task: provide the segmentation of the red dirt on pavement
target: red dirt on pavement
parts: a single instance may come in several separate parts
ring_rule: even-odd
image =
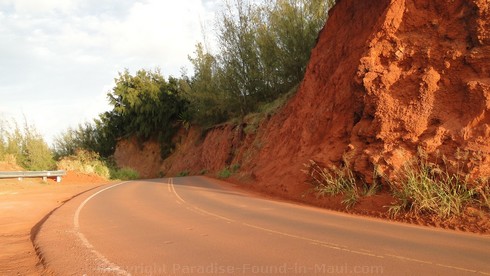
[[[97,187],[109,181],[96,177],[73,172],[70,172],[63,178],[61,183],[57,183],[53,180],[49,180],[45,183],[40,179],[25,179],[21,181],[14,179],[0,179],[0,275],[39,275],[43,273],[43,267],[41,264],[31,241],[37,230],[39,222],[50,212],[59,206],[65,201],[78,194],[85,191]],[[0,171],[18,171],[22,170],[19,166],[2,162],[0,162]]]

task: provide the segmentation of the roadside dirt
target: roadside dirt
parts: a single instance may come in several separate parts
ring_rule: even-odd
[[[48,180],[45,184],[39,179],[24,179],[23,181],[13,180],[0,180],[0,275],[39,275],[43,273],[43,268],[40,264],[31,240],[37,231],[37,224],[44,219],[46,215],[69,199],[78,194],[106,183],[108,181],[93,176],[89,176],[70,172],[63,179],[61,183],[57,183],[53,180]],[[22,170],[14,165],[0,164],[0,171],[13,170]]]

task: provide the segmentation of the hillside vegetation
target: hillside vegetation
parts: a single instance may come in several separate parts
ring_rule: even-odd
[[[334,1],[314,0],[287,0],[265,1],[258,4],[252,1],[236,0],[225,3],[216,20],[216,33],[218,49],[214,52],[209,49],[206,43],[197,43],[195,52],[188,57],[193,65],[193,74],[165,78],[158,69],[142,69],[133,74],[128,71],[120,72],[116,79],[114,88],[107,94],[113,109],[103,114],[93,122],[80,125],[77,129],[69,129],[55,140],[55,152],[58,157],[73,154],[77,148],[93,151],[106,158],[114,153],[116,141],[121,138],[137,137],[140,143],[151,139],[160,141],[162,158],[168,156],[173,150],[172,138],[180,127],[188,128],[192,124],[206,128],[233,119],[242,120],[247,114],[259,111],[264,106],[273,102],[287,93],[300,82],[304,74],[311,50],[315,45],[318,33],[323,26],[327,17],[327,13]]]

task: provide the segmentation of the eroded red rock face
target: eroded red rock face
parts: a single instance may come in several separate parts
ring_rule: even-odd
[[[371,180],[375,164],[387,177],[392,177],[397,169],[420,150],[435,160],[446,159],[450,167],[458,165],[476,177],[490,175],[490,4],[488,0],[423,0],[388,0],[366,1],[342,0],[330,11],[330,18],[321,32],[302,83],[296,95],[280,112],[262,124],[256,134],[245,135],[241,127],[224,126],[215,128],[202,138],[195,130],[179,136],[179,148],[156,171],[176,173],[187,169],[217,171],[233,163],[241,163],[241,171],[248,174],[263,188],[286,194],[305,188],[305,176],[301,171],[303,164],[312,159],[322,164],[339,164],[344,156],[350,160],[356,173],[367,181]]]
[[[370,182],[375,164],[389,177],[405,162],[422,150],[434,159],[446,157],[449,164],[463,163],[464,169],[478,176],[489,176],[490,130],[490,78],[489,1],[416,1],[412,0],[372,1],[356,1],[342,0],[334,8],[314,50],[303,82],[298,93],[280,115],[272,119],[268,128],[267,145],[260,155],[256,173],[263,182],[278,185],[274,171],[286,169],[294,181],[301,181],[303,176],[298,172],[302,164],[309,158],[324,163],[339,163],[343,156],[350,158],[357,173]],[[266,156],[277,156],[277,161],[267,160]],[[469,156],[462,162],[462,154]]]
[[[158,177],[160,173],[160,165],[162,161],[160,153],[160,147],[157,142],[151,141],[144,143],[140,143],[135,139],[129,139],[127,140],[122,140],[118,142],[114,155],[115,161],[119,167],[128,167],[136,170],[142,178],[149,178]]]

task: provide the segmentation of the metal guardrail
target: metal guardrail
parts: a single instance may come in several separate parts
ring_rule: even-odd
[[[57,182],[61,182],[62,176],[66,175],[66,171],[62,170],[58,170],[56,171],[18,171],[0,172],[0,179],[9,178],[18,178],[16,179],[21,180],[24,178],[31,178],[42,177],[45,182],[47,180],[47,178],[51,178],[56,179]]]

